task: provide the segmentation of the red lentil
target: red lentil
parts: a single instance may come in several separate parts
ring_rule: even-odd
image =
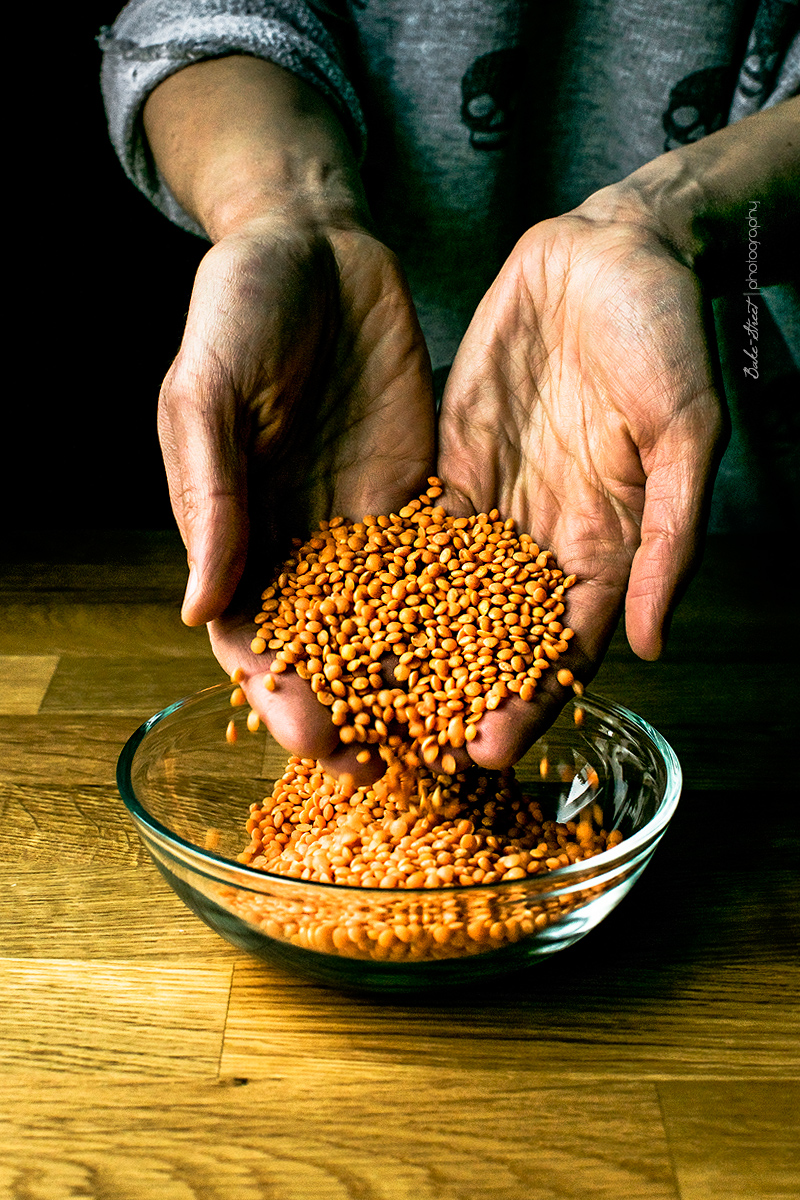
[[[334,517],[293,551],[263,595],[252,652],[274,652],[264,685],[275,692],[282,674],[293,668],[329,710],[343,745],[361,744],[355,759],[364,765],[380,754],[386,769],[376,783],[358,788],[350,774],[333,779],[313,760],[292,757],[270,796],[251,808],[247,826],[251,841],[239,857],[242,863],[289,879],[385,890],[399,898],[365,906],[342,891],[335,900],[313,903],[229,891],[228,905],[273,937],[331,954],[392,960],[449,957],[493,949],[543,929],[603,888],[587,888],[580,899],[529,894],[532,878],[590,858],[624,840],[619,829],[607,834],[598,802],[587,805],[577,823],[546,819],[537,800],[524,794],[513,772],[459,771],[454,753],[475,738],[481,717],[513,693],[530,702],[541,677],[568,648],[574,631],[563,625],[564,595],[576,576],[564,576],[550,553],[493,512],[468,518],[450,518],[435,502],[443,489],[433,477],[426,492],[395,514],[349,522]],[[580,695],[584,689],[568,668],[555,669],[556,682]],[[494,893],[486,885],[516,882],[527,886]],[[388,683],[381,670],[387,654],[395,664]],[[585,769],[586,781],[594,790],[600,781],[592,768]],[[559,765],[561,780],[572,781],[574,769]],[[546,753],[539,764],[542,779],[551,773]],[[246,724],[254,732],[260,721],[252,711]],[[477,889],[474,900],[465,901],[463,889]],[[245,703],[237,686],[230,703]],[[236,740],[232,721],[227,740]]]
[[[276,678],[291,668],[308,680],[319,702],[329,707],[343,745],[360,743],[377,748],[394,783],[407,797],[417,789],[416,766],[440,764],[445,774],[455,774],[458,759],[452,754],[474,739],[483,712],[495,710],[511,693],[531,702],[541,677],[568,647],[573,631],[561,624],[565,593],[576,577],[563,575],[549,550],[544,550],[527,534],[515,534],[512,520],[501,520],[497,510],[471,517],[450,518],[436,502],[442,491],[441,481],[431,476],[427,491],[394,514],[349,522],[338,516],[326,522],[303,544],[297,538],[274,583],[264,589],[253,653],[275,652],[264,682],[270,692],[281,686]],[[555,675],[562,687],[580,687],[570,670],[562,667]],[[381,662],[388,654],[396,659],[390,684],[383,676]]]
[[[363,872],[372,876],[377,884],[389,873],[394,887],[427,886],[428,872],[436,873],[436,886],[454,882],[463,887],[478,882],[513,879],[540,874],[543,861],[548,870],[572,862],[588,860],[608,847],[610,835],[602,828],[603,812],[596,800],[585,809],[580,823],[560,823],[545,817],[537,799],[525,795],[512,770],[492,773],[475,767],[454,775],[418,768],[420,792],[430,801],[427,807],[407,806],[403,795],[393,792],[385,777],[373,785],[354,789],[351,782],[327,778],[315,760],[292,757],[269,797],[251,807],[247,826],[252,841],[239,857],[242,863],[278,874],[349,886],[366,886]],[[592,767],[584,769],[587,780],[593,788],[598,776]],[[323,784],[328,798],[322,813],[319,808]],[[617,830],[613,845],[623,839]]]
[[[608,884],[582,883],[579,895],[547,892],[547,873],[568,865],[587,861],[624,840],[619,829],[606,835],[598,802],[587,804],[578,823],[546,819],[538,802],[519,787],[512,773],[488,773],[474,768],[453,780],[424,772],[424,785],[440,792],[439,812],[409,812],[372,787],[343,794],[339,781],[331,787],[314,761],[292,758],[270,797],[250,808],[250,843],[239,859],[285,879],[285,887],[269,895],[223,887],[217,897],[237,915],[270,937],[303,948],[356,959],[397,962],[426,961],[485,953],[538,934],[603,892]],[[292,893],[291,880],[348,885],[331,891]],[[329,789],[322,824],[312,826],[307,818],[318,804],[321,785]],[[361,888],[377,889],[360,900]],[[502,891],[490,886],[502,882]]]

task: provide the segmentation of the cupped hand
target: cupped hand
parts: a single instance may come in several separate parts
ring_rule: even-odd
[[[299,677],[287,671],[272,694],[261,685],[271,657],[249,651],[260,594],[294,536],[302,537],[323,518],[392,511],[421,489],[433,463],[434,415],[428,356],[402,272],[393,253],[361,228],[322,229],[295,223],[280,214],[252,221],[214,245],[198,270],[182,346],[163,386],[159,409],[159,430],[174,512],[188,552],[190,577],[183,608],[184,621],[194,625],[208,622],[213,649],[225,671],[243,673],[246,696],[279,741],[294,753],[336,761],[338,736],[329,714]]]
[[[598,667],[624,602],[628,640],[638,656],[654,660],[661,652],[669,616],[695,558],[722,440],[724,423],[708,346],[706,316],[697,279],[646,220],[606,216],[606,206],[589,203],[573,213],[537,224],[522,237],[479,307],[458,352],[446,388],[440,420],[439,474],[446,484],[444,503],[451,513],[495,508],[554,553],[564,574],[576,574],[565,619],[576,632],[565,664],[585,683]],[[554,716],[568,694],[547,673],[535,702],[510,701],[483,719],[469,753],[482,766],[501,766],[514,762]]]

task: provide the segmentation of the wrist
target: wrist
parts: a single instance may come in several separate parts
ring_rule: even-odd
[[[629,225],[652,236],[661,243],[684,265],[694,270],[705,248],[697,229],[697,215],[703,211],[704,204],[701,184],[692,171],[691,166],[671,153],[654,160],[619,182],[590,195],[573,213],[579,217],[603,224]]]
[[[271,213],[291,214],[296,223],[337,226],[362,225],[367,221],[366,205],[355,156],[339,121],[327,101],[308,84],[272,63],[244,55],[196,63],[167,78],[149,97],[144,108],[144,127],[157,166],[177,201],[200,224],[213,242],[229,235],[255,219],[266,218]]]
[[[255,223],[312,227],[322,230],[337,228],[364,227],[368,224],[366,204],[356,190],[348,186],[348,181],[322,161],[305,157],[301,160],[276,162],[274,156],[267,161],[244,149],[244,153],[221,153],[196,181],[191,200],[187,199],[186,206],[213,242],[241,232]]]
[[[712,296],[741,278],[741,246],[748,243],[751,215],[755,210],[764,239],[760,275],[764,284],[789,278],[797,252],[800,214],[800,99],[785,102],[696,142],[659,156],[620,182],[593,194],[574,212],[589,219],[632,223],[651,232],[685,265],[696,272]]]

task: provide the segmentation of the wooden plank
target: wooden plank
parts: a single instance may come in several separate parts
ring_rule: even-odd
[[[790,685],[792,674],[786,663],[796,656],[781,637],[768,635],[763,624],[763,586],[754,582],[750,565],[743,561],[741,547],[731,538],[711,537],[699,572],[676,611],[664,656],[659,662],[645,663],[632,654],[620,625],[592,687],[597,693],[633,709],[653,724],[672,744],[682,762],[688,787],[797,790],[796,770],[789,748],[796,741]],[[796,612],[796,599],[790,579],[778,577],[769,581],[770,629],[790,628]]]
[[[88,865],[138,866],[148,860],[137,835],[134,825],[114,785],[77,785],[69,787],[51,783],[32,784],[0,782],[0,858],[7,863],[61,870],[66,866],[70,869]]]
[[[145,703],[139,711],[122,714],[55,714],[4,718],[0,726],[0,780],[25,784],[41,783],[49,786],[53,780],[61,780],[72,784],[97,783],[114,785],[116,776],[116,763],[123,746],[136,729],[152,712]]]
[[[205,628],[190,629],[181,623],[178,603],[103,602],[89,596],[84,602],[59,596],[50,602],[30,598],[10,604],[0,591],[0,654],[36,654],[45,649],[54,654],[149,657],[160,656],[211,657],[210,646]]]
[[[84,1087],[52,1087],[35,1101],[13,1077],[6,1085],[4,1108],[10,1119],[4,1142],[7,1179],[20,1196],[35,1182],[37,1198],[126,1196],[126,1200],[386,1200],[528,1200],[532,1197],[580,1196],[582,1200],[678,1200],[653,1088],[641,1084],[611,1088],[538,1086],[534,1076],[521,1072],[433,1070],[420,1060],[413,1068],[352,1078],[345,1069],[290,1069],[261,1082],[184,1083],[179,1093],[137,1083],[121,1086],[97,1080]]]
[[[462,991],[438,1001],[360,1001],[354,1017],[351,1001],[268,968],[236,966],[223,1061],[230,1074],[245,1073],[248,1060],[267,1071],[282,1037],[289,1035],[296,1052],[348,1061],[380,1049],[387,1061],[409,1061],[420,1054],[443,1065],[459,1053],[478,1063],[493,1059],[501,1066],[534,1060],[543,1078],[644,1078],[763,1075],[779,1078],[800,1070],[800,970],[795,949],[800,939],[800,886],[796,866],[800,849],[796,812],[760,814],[756,824],[749,795],[688,793],[653,861],[629,897],[585,940],[517,978]],[[265,1029],[253,1023],[251,1015],[267,1008],[285,1025],[276,1042],[276,1023]],[[742,854],[743,843],[754,847],[751,865]]]
[[[144,711],[149,715],[172,703],[206,687],[222,682],[227,678],[213,657],[104,658],[62,655],[41,708],[41,714],[62,713],[130,713],[136,716]]]
[[[724,728],[732,722],[737,728],[761,726],[771,722],[777,736],[789,721],[783,721],[782,705],[789,700],[791,680],[776,675],[773,664],[760,662],[744,666],[739,662],[717,663],[712,672],[696,674],[688,664],[667,662],[645,663],[633,660],[623,664],[608,663],[601,669],[594,686],[595,691],[629,707],[635,702],[635,711],[659,727],[666,724],[682,727],[706,722],[718,728]],[[771,698],[772,703],[768,712],[747,709],[747,698],[753,694]]]
[[[10,655],[0,654],[0,715],[34,715],[38,712],[58,663],[59,659],[57,654],[43,655]]]
[[[662,662],[670,663],[682,661],[690,665],[730,662],[732,658],[749,663],[768,662],[784,666],[788,657],[796,659],[796,650],[787,649],[785,638],[767,633],[788,627],[796,616],[797,601],[794,580],[789,571],[756,570],[754,559],[736,536],[712,535],[707,539],[703,560],[697,573],[674,612]],[[623,620],[608,651],[611,657],[633,658],[624,634]],[[764,594],[769,596],[769,625],[764,622]],[[768,553],[762,548],[762,562],[768,562]],[[651,668],[658,673],[659,665],[653,664]]]
[[[142,850],[142,866],[98,865],[87,864],[82,867],[59,861],[49,870],[15,868],[7,873],[5,885],[0,892],[0,954],[20,958],[122,959],[156,963],[191,960],[234,960],[243,956],[196,917],[171,890]]]
[[[767,661],[744,666],[739,662],[715,664],[713,670],[698,672],[687,663],[641,663],[631,655],[625,661],[606,659],[591,688],[595,693],[631,709],[651,723],[671,744],[683,766],[686,786],[691,788],[751,790],[754,786],[779,791],[788,788],[796,792],[798,775],[790,748],[797,739],[788,676]]]
[[[770,980],[770,1004],[763,1004],[764,982],[735,967],[717,970],[712,981],[702,977],[681,983],[669,974],[653,970],[637,977],[631,972],[576,970],[574,979],[560,977],[555,966],[541,965],[514,981],[500,981],[481,989],[465,987],[442,997],[375,1001],[344,996],[257,965],[238,962],[235,971],[221,1065],[222,1074],[263,1078],[288,1069],[288,1062],[327,1061],[349,1071],[355,1064],[380,1061],[388,1072],[398,1063],[482,1070],[529,1069],[540,1083],[709,1077],[761,1077],[779,1079],[798,1069],[798,994],[796,970],[775,971]],[[567,953],[578,959],[579,947]]]
[[[765,1079],[676,1082],[658,1084],[664,1121],[682,1200],[710,1200],[716,1196],[731,1200],[795,1200],[800,1193],[800,1080],[796,1079]]]
[[[739,1021],[749,1011],[736,1002],[737,987],[754,1002],[758,1022],[744,1037],[743,1046],[752,1050],[754,1036],[776,1037],[774,1052],[796,1062],[796,1049],[786,1042],[780,1016],[761,1004],[764,978],[783,982],[772,998],[784,1005],[800,995],[800,971],[793,953],[800,938],[800,885],[797,877],[798,837],[781,815],[759,826],[759,859],[766,869],[741,874],[735,866],[750,801],[729,796],[704,799],[703,794],[689,794],[677,813],[674,826],[633,894],[584,942],[531,972],[519,988],[506,983],[494,991],[510,1006],[529,1005],[539,988],[579,1026],[599,1020],[602,1033],[606,1017],[581,1001],[583,991],[635,1024],[639,1002],[666,1020],[675,1017],[669,1033],[679,1043],[681,1013],[686,1019],[686,1037],[703,1037],[702,1012],[719,1001],[721,1018],[732,1010]],[[7,865],[8,886],[0,894],[2,941],[7,953],[32,956],[129,957],[235,954],[178,902],[145,855],[113,785],[66,787],[15,783],[4,786],[4,818],[0,825],[0,853]],[[710,826],[709,812],[725,812],[711,845],[694,833]],[[675,1009],[675,993],[685,998]]]
[[[111,530],[71,531],[66,535],[59,529],[52,532],[29,530],[16,534],[12,531],[4,533],[4,552],[0,572],[0,596],[10,599],[88,593],[94,595],[118,593],[121,602],[156,597],[180,603],[188,574],[185,551],[176,531],[119,531]]]
[[[800,1075],[798,817],[792,764],[779,748],[791,729],[783,644],[760,633],[763,585],[750,586],[735,556],[710,557],[679,611],[663,663],[639,663],[618,632],[596,686],[650,718],[675,744],[691,781],[669,833],[631,897],[583,943],[521,976],[455,995],[399,1000],[345,996],[249,959],[219,938],[184,907],[148,861],[116,795],[114,772],[119,750],[141,720],[187,691],[191,672],[214,669],[204,631],[184,630],[177,615],[186,567],[176,539],[63,543],[59,534],[49,549],[20,545],[19,566],[0,583],[0,653],[70,659],[54,676],[51,710],[0,721],[0,855],[6,867],[0,897],[0,937],[8,964],[0,1016],[7,1024],[5,1072],[0,1077],[1,1144],[0,1193],[206,1200],[529,1200],[533,1196],[679,1197],[668,1154],[676,1163],[681,1200],[749,1199],[786,1200],[797,1191],[796,1163],[787,1149]],[[770,582],[770,617],[787,628],[788,590]],[[99,710],[111,702],[130,706],[116,714]]]
[[[0,1061],[1,1070],[18,1070],[26,1067],[70,1075],[100,1071],[109,1076],[188,1078],[216,1076],[231,979],[231,966],[224,964],[182,964],[178,966],[60,960],[0,959],[0,986],[2,990]]]
[[[9,957],[121,958],[160,961],[191,958],[233,958],[237,953],[190,912],[161,877],[141,843],[133,823],[113,784],[62,787],[52,784],[0,783],[0,858],[6,865],[6,886],[0,890],[0,949]]]

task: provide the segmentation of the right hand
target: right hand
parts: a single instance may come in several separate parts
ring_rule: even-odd
[[[724,418],[715,382],[700,282],[668,244],[647,212],[625,202],[625,189],[614,212],[614,189],[608,188],[571,213],[539,223],[519,240],[477,311],[456,355],[441,407],[439,472],[446,486],[442,503],[452,512],[485,511],[494,506],[553,553],[561,570],[579,580],[570,591],[565,619],[576,634],[564,663],[584,684],[596,673],[624,602],[631,649],[647,660],[660,656],[671,612],[697,559],[704,518],[723,441]],[[554,719],[569,694],[548,671],[530,703],[513,697],[483,718],[469,755],[484,768],[512,766]]]
[[[246,696],[280,743],[295,754],[334,761],[339,738],[326,710],[295,672],[284,673],[274,694],[262,687],[271,656],[249,650],[260,595],[293,535],[303,537],[323,518],[393,511],[422,489],[434,463],[434,413],[429,360],[405,280],[394,254],[359,226],[322,230],[275,213],[250,221],[222,239],[207,253],[198,271],[180,351],[163,385],[159,408],[159,430],[173,509],[188,553],[191,574],[182,612],[187,625],[208,623],[214,653],[227,673],[244,670]]]

